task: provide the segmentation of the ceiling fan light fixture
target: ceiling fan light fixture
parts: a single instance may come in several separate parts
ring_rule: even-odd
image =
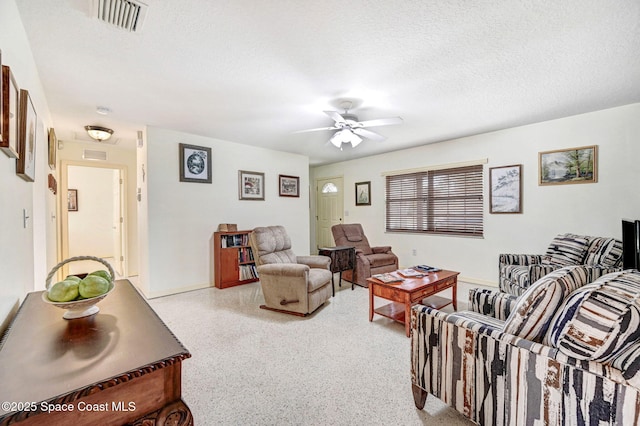
[[[113,130],[108,128],[99,126],[87,125],[85,129],[90,137],[98,142],[102,142],[107,140],[113,135]]]
[[[331,137],[330,142],[338,148],[341,148],[342,144],[347,143],[351,143],[352,147],[356,146],[363,140],[359,136],[355,134],[349,129],[342,129],[337,132]]]

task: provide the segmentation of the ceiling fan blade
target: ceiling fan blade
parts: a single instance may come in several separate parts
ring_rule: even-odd
[[[382,141],[386,139],[386,137],[372,131],[361,128],[356,128],[352,129],[353,132],[354,133],[364,138],[365,138],[376,141]]]
[[[360,127],[371,127],[389,125],[399,124],[403,123],[403,119],[400,117],[393,117],[389,118],[377,119],[359,122]]]
[[[334,111],[324,111],[324,113],[328,115],[330,117],[337,123],[344,123],[345,121],[343,117],[338,113]]]
[[[317,131],[331,130],[335,130],[340,129],[334,126],[332,127],[326,127],[310,129],[305,130],[301,130],[293,132],[293,134],[297,134],[302,133]]]

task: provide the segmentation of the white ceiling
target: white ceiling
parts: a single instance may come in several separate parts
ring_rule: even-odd
[[[241,143],[308,155],[313,166],[633,103],[640,102],[640,2],[634,0],[540,0],[536,1],[392,0],[317,1],[297,0],[188,0],[174,1],[144,0],[149,7],[141,31],[132,34],[91,17],[92,0],[16,0],[31,44],[58,138],[66,141],[83,135],[83,125],[98,124],[112,128],[118,144],[133,144],[137,131],[149,125]],[[332,131],[292,134],[299,130],[333,125],[323,110],[337,110],[341,99],[353,100],[360,121],[400,115],[405,123],[372,129],[388,137],[384,142],[365,141],[357,147],[340,150],[327,143]],[[107,106],[112,112],[105,116],[95,113],[98,106]]]

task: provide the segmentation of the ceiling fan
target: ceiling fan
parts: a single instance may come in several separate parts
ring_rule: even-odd
[[[302,133],[327,130],[338,130],[329,140],[333,145],[341,149],[343,143],[351,143],[351,147],[356,147],[364,138],[376,141],[384,141],[386,137],[365,128],[371,127],[398,124],[402,123],[403,119],[399,117],[395,117],[370,120],[360,122],[356,115],[348,113],[353,103],[348,101],[342,103],[341,107],[346,111],[342,114],[335,111],[325,111],[323,112],[335,121],[334,126],[310,129],[298,131],[293,133]]]

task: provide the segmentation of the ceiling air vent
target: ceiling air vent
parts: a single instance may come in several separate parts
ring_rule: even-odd
[[[132,32],[137,32],[141,30],[148,6],[142,2],[127,0],[94,0],[94,16],[103,21],[122,29]]]
[[[107,152],[103,151],[84,149],[83,152],[83,159],[88,160],[99,160],[106,161],[107,159]]]

